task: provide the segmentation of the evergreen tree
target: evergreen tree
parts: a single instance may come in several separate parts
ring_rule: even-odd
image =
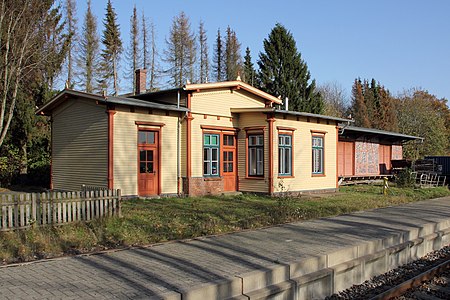
[[[76,25],[77,21],[75,17],[76,13],[76,4],[74,0],[66,0],[65,4],[66,20],[67,27],[68,33],[66,34],[70,37],[68,50],[67,53],[67,82],[69,87],[73,89],[74,83],[74,55],[77,51],[76,47],[77,43],[77,30]]]
[[[247,83],[253,85],[255,85],[255,77],[256,73],[253,65],[250,50],[248,46],[246,49],[246,53],[244,57],[243,72],[243,76],[242,80]]]
[[[196,56],[195,37],[191,30],[189,19],[183,11],[179,15],[174,18],[167,42],[167,48],[165,52],[165,60],[169,65],[170,67],[168,71],[170,78],[170,83],[176,87],[181,87],[188,81],[193,81],[194,77],[194,65]]]
[[[200,52],[200,70],[199,75],[200,83],[206,83],[209,78],[209,66],[208,49],[206,32],[204,28],[204,23],[200,21],[199,30],[199,34],[198,36]]]
[[[104,22],[104,29],[103,34],[102,41],[104,48],[101,55],[103,60],[102,65],[103,79],[101,83],[103,88],[107,88],[108,83],[112,78],[113,82],[114,95],[117,96],[119,88],[118,85],[118,65],[121,54],[123,50],[122,43],[120,36],[120,31],[119,26],[117,22],[117,15],[113,7],[112,8],[111,0],[108,0]]]
[[[275,96],[280,96],[283,100],[289,98],[290,110],[317,113],[322,113],[324,108],[323,100],[320,94],[316,91],[314,79],[309,83],[311,76],[306,64],[301,58],[301,54],[297,50],[296,43],[291,33],[286,30],[281,24],[276,24],[270,33],[268,38],[264,40],[264,53],[260,53],[258,62],[259,70],[258,76],[260,83],[260,88],[264,91]]]
[[[214,47],[213,66],[213,75],[216,81],[219,82],[224,80],[226,76],[225,75],[225,61],[224,57],[225,53],[223,43],[222,37],[221,36],[220,29],[218,29],[215,43]]]
[[[91,0],[88,0],[83,26],[83,34],[81,37],[79,48],[79,55],[77,58],[77,64],[80,71],[79,75],[79,79],[82,88],[85,92],[92,93],[100,88],[96,85],[96,81],[100,74],[100,70],[98,66],[99,60],[99,38],[97,30],[97,21],[92,12],[91,5]]]
[[[236,79],[240,74],[241,66],[241,60],[242,62],[240,51],[240,43],[239,43],[235,32],[228,26],[226,32],[227,33],[225,47],[225,66],[226,80],[231,81]]]
[[[127,57],[130,62],[128,65],[129,66],[128,75],[131,79],[131,88],[133,92],[135,90],[136,82],[136,78],[135,71],[139,68],[140,62],[139,63],[140,58],[139,51],[139,28],[137,11],[136,6],[134,6],[133,13],[130,19],[130,44],[127,50]]]

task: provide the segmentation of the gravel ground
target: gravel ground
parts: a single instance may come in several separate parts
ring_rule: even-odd
[[[389,289],[407,280],[416,276],[430,268],[439,264],[448,259],[450,255],[450,245],[449,245],[439,250],[434,251],[415,261],[409,263],[366,281],[359,285],[355,285],[350,288],[325,298],[326,300],[349,299],[368,299]],[[410,298],[398,298],[401,299],[412,299]]]

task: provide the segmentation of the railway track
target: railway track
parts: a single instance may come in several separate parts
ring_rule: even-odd
[[[444,262],[418,275],[395,286],[394,287],[369,299],[373,300],[396,299],[398,300],[417,299],[431,300],[446,299],[450,299],[450,258]]]
[[[432,252],[417,260],[375,277],[359,285],[355,285],[350,288],[328,297],[325,300],[358,299],[370,300],[381,299],[395,299],[399,300],[420,299],[427,300],[450,299],[450,245],[438,250]]]

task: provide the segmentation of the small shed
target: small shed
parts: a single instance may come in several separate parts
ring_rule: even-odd
[[[392,160],[398,160],[403,159],[403,144],[406,142],[423,140],[423,138],[388,131],[352,126],[341,126],[338,142],[338,175],[340,178],[363,177],[371,177],[391,174]]]

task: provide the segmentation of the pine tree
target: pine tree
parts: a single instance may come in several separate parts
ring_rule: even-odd
[[[314,79],[309,83],[311,76],[306,64],[301,58],[301,54],[297,50],[295,41],[291,33],[286,30],[286,28],[281,25],[277,23],[270,33],[268,38],[264,40],[264,53],[260,53],[258,64],[260,70],[258,74],[260,87],[264,91],[275,96],[280,96],[283,100],[288,98],[290,105],[289,110],[317,113],[319,114],[323,112],[324,106],[323,100],[320,94],[316,91]]]
[[[88,0],[87,5],[87,12],[86,10],[83,26],[83,35],[80,37],[79,54],[77,58],[77,64],[80,71],[79,78],[82,88],[86,92],[91,93],[99,89],[96,84],[96,80],[100,74],[100,70],[98,66],[99,60],[99,38],[97,30],[97,21],[92,12],[91,5],[91,0]]]
[[[165,61],[169,64],[170,68],[168,72],[170,77],[170,83],[176,87],[181,87],[188,81],[193,81],[194,77],[194,65],[196,56],[195,37],[191,30],[189,19],[184,12],[182,12],[173,19],[172,26],[170,30],[169,38],[167,41],[167,48],[165,52]]]
[[[134,6],[133,13],[130,19],[130,44],[127,51],[127,57],[130,62],[129,67],[128,74],[129,78],[132,78],[131,84],[133,85],[131,87],[134,92],[136,84],[136,78],[135,71],[139,68],[140,62],[139,63],[140,58],[139,51],[139,28],[137,11],[136,6]]]
[[[246,53],[244,57],[243,72],[243,76],[242,80],[247,83],[253,85],[255,85],[255,80],[254,82],[256,71],[255,73],[254,64],[253,66],[250,50],[248,46],[246,49]]]
[[[67,53],[67,82],[70,88],[73,88],[74,84],[74,79],[73,81],[74,73],[74,55],[77,51],[76,47],[77,43],[77,30],[76,25],[77,21],[75,17],[76,13],[76,4],[74,0],[66,0],[65,4],[66,20],[68,35],[70,39],[69,41],[69,45]]]
[[[159,67],[158,60],[159,57],[156,45],[156,35],[155,26],[153,22],[151,22],[150,25],[150,38],[151,42],[150,61],[150,70],[149,74],[150,76],[149,87],[150,91],[154,91],[158,89],[158,79],[160,76],[161,71]]]
[[[208,81],[209,75],[209,66],[208,49],[206,32],[204,28],[204,24],[201,20],[199,27],[199,32],[198,36],[200,53],[200,70],[199,75],[200,83],[204,83]]]
[[[242,62],[240,51],[240,43],[239,43],[235,32],[228,26],[226,32],[227,33],[225,47],[225,66],[226,80],[230,81],[235,80],[240,73],[241,67],[241,60]]]
[[[225,61],[224,57],[225,53],[224,49],[223,42],[220,31],[220,29],[218,29],[215,43],[214,47],[213,66],[212,68],[214,77],[217,82],[223,81],[225,78]]]
[[[120,31],[119,26],[117,22],[117,15],[113,7],[112,8],[111,0],[108,0],[104,22],[104,29],[103,34],[102,41],[104,48],[101,55],[103,59],[102,63],[103,79],[102,84],[103,88],[107,88],[107,83],[113,78],[113,83],[114,95],[117,96],[119,90],[118,83],[118,65],[121,54],[123,50],[122,43],[120,36]]]

